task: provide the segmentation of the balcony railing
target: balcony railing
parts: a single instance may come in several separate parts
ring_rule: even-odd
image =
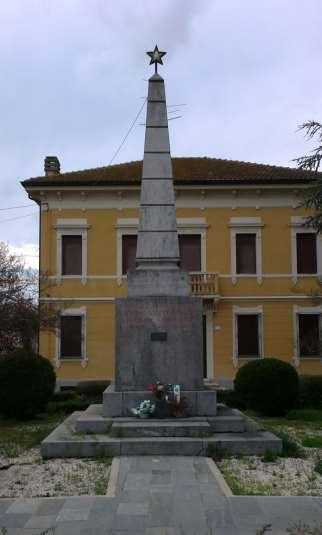
[[[203,273],[196,273],[192,272],[188,275],[190,275],[190,279],[191,291],[192,295],[197,296],[215,296],[219,295],[219,280],[218,273],[211,273],[207,272]]]

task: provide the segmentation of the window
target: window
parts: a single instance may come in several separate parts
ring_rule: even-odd
[[[179,247],[181,262],[181,268],[187,271],[201,271],[201,238],[200,234],[179,234]],[[135,268],[136,251],[137,243],[137,235],[122,235],[122,274],[126,275],[129,270]]]
[[[83,323],[81,315],[72,315],[74,316],[63,315],[60,319],[60,359],[82,359],[82,323]]]
[[[316,238],[316,233],[305,233],[297,232],[296,235],[297,264],[297,274],[313,274],[317,273],[317,261]]]
[[[58,218],[54,227],[56,231],[57,243],[57,254],[56,252],[57,272],[56,279],[58,284],[61,284],[64,277],[80,277],[82,284],[86,284],[87,280],[87,238],[88,230],[91,228],[86,219],[62,218]]]
[[[62,235],[62,275],[82,275],[82,235]]]
[[[236,234],[236,274],[256,274],[256,234],[252,233],[243,233],[241,234]]]
[[[232,283],[236,284],[239,276],[245,276],[256,277],[258,283],[262,284],[262,228],[265,226],[260,217],[231,217],[229,222],[230,232],[231,269]]]
[[[263,337],[263,306],[259,305],[255,307],[246,307],[234,305],[232,310],[233,314],[233,353],[232,357],[234,367],[237,368],[239,359],[245,359],[260,358],[264,356]]]
[[[256,358],[260,357],[259,329],[259,314],[243,314],[241,315],[237,315],[237,352],[238,358]]]
[[[197,234],[179,234],[179,246],[180,256],[181,262],[180,267],[185,270],[191,272],[197,271],[201,271],[201,236]]]
[[[316,358],[320,356],[320,318],[319,314],[298,314],[298,325],[299,347],[300,357],[303,358]]]
[[[128,271],[135,268],[136,253],[137,243],[137,235],[123,235],[122,238],[122,275],[126,275]]]

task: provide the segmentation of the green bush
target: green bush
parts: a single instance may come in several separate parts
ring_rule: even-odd
[[[53,367],[49,360],[35,353],[20,350],[10,354],[0,357],[0,411],[5,416],[21,419],[27,419],[32,417],[45,410],[48,401],[52,398],[55,386],[56,378]]]
[[[268,416],[278,416],[285,415],[288,411],[297,406],[299,394],[299,381],[297,372],[289,363],[273,358],[264,358],[248,362],[238,370],[234,383],[236,395],[243,401],[248,408]]]
[[[97,398],[101,396],[106,388],[109,386],[110,382],[109,380],[90,380],[88,381],[82,381],[77,384],[76,389],[76,393],[84,396],[88,398]]]
[[[246,409],[246,406],[242,399],[236,394],[235,390],[229,389],[225,390],[217,390],[217,401],[218,403],[222,403],[230,407],[240,409]]]
[[[306,408],[322,408],[322,375],[304,375],[300,377],[300,403],[301,407]]]
[[[51,402],[61,402],[69,400],[74,399],[76,395],[74,391],[68,390],[64,391],[58,391],[54,393],[51,399]]]
[[[48,413],[56,413],[60,412],[68,414],[76,411],[85,410],[89,406],[90,402],[82,397],[73,395],[75,398],[58,401],[50,401],[47,405],[46,409]]]
[[[277,454],[271,450],[270,449],[266,449],[261,460],[265,463],[275,462],[277,458]]]

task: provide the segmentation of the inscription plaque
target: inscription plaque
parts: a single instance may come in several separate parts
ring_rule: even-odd
[[[153,341],[166,341],[167,339],[167,333],[165,332],[152,332],[150,336],[150,340]]]

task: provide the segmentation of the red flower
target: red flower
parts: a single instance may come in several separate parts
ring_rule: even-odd
[[[157,388],[157,384],[155,383],[153,383],[149,385],[148,388],[149,391],[155,392]]]

